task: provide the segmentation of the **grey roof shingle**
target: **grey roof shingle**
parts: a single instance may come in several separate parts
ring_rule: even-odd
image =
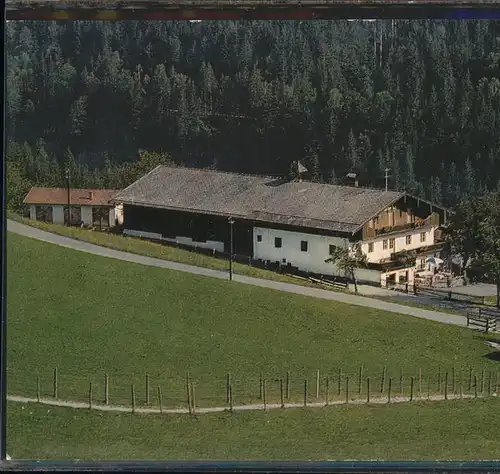
[[[355,232],[367,221],[387,206],[404,196],[404,193],[367,188],[331,185],[308,182],[286,182],[270,177],[237,174],[204,169],[179,168],[164,166],[159,166],[115,196],[115,200],[128,204],[132,204],[249,219],[257,221],[284,224],[343,232]]]

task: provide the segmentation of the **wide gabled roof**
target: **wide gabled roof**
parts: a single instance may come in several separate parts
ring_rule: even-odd
[[[70,204],[84,206],[112,206],[111,200],[118,190],[102,189],[70,189]],[[24,200],[24,204],[53,205],[68,205],[68,195],[67,188],[54,188],[32,187]]]
[[[114,200],[127,204],[226,216],[264,222],[322,229],[340,232],[355,232],[367,221],[386,207],[398,201],[405,193],[358,187],[341,186],[308,182],[286,182],[277,178],[230,173],[204,169],[180,168],[165,166],[159,166],[116,195]]]

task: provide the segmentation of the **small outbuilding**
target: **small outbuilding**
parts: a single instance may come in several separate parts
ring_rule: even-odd
[[[100,228],[111,227],[121,222],[119,208],[111,200],[118,191],[107,189],[70,189],[68,194],[68,188],[52,188],[32,187],[23,202],[29,207],[29,219],[57,224],[68,224],[68,206],[71,210],[71,225],[81,225]]]

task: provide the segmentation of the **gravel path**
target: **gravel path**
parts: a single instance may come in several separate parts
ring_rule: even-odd
[[[428,310],[392,303],[358,295],[353,295],[321,289],[310,288],[292,284],[239,275],[233,275],[233,280],[241,283],[324,299],[401,314],[412,316],[447,324],[466,326],[466,317],[442,312]],[[158,267],[227,280],[229,273],[221,271],[153,258],[111,249],[47,232],[8,219],[7,224],[7,231],[73,249],[105,257],[112,258],[139,264]]]
[[[25,403],[37,403],[42,405],[64,407],[78,409],[89,409],[89,403],[61,400],[42,398],[39,399],[13,395],[8,395],[7,400],[11,402]],[[149,408],[135,407],[135,413],[150,414],[189,414],[188,408],[169,409]],[[132,413],[132,407],[97,404],[92,403],[92,410],[111,412],[119,412]],[[251,404],[249,405],[243,405],[233,406],[233,411],[260,411],[264,410],[264,404]],[[285,403],[283,408],[280,404],[272,403],[274,404],[267,404],[265,409],[270,410],[278,409],[303,408],[303,403]],[[224,407],[196,408],[194,413],[201,414],[223,412],[229,411],[229,406]],[[445,401],[444,395],[433,395],[430,397],[414,397],[414,401]],[[467,399],[474,398],[474,395],[466,394],[462,396],[454,394],[448,394],[448,400]],[[370,398],[370,404],[389,404],[387,397]],[[409,397],[391,397],[391,403],[410,403]],[[311,402],[307,404],[307,408],[318,408],[325,407],[325,401],[321,402]],[[368,401],[364,400],[350,400],[348,405],[366,405]],[[328,406],[335,406],[346,405],[345,400],[330,401]],[[482,398],[478,394],[478,398]]]

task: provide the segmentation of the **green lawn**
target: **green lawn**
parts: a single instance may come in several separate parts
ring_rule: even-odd
[[[35,221],[23,217],[9,211],[8,218],[27,225],[52,233],[113,249],[150,257],[182,263],[217,270],[228,271],[229,265],[227,260],[191,251],[125,236],[109,233],[89,230],[80,228]],[[232,271],[236,274],[317,288],[318,285],[304,280],[272,271],[234,262]],[[331,289],[330,287],[319,285],[323,289]],[[346,291],[341,288],[334,291]]]
[[[8,233],[8,393],[35,396],[39,375],[42,396],[52,396],[52,374],[55,367],[59,370],[58,396],[64,399],[87,400],[89,383],[93,381],[93,395],[96,402],[102,401],[104,373],[109,373],[110,404],[130,404],[132,383],[135,387],[138,405],[145,402],[145,373],[150,375],[151,403],[156,403],[156,386],[162,386],[164,406],[185,406],[185,374],[188,369],[196,386],[197,405],[203,406],[223,405],[226,401],[226,373],[231,372],[234,404],[255,402],[259,394],[259,375],[262,370],[267,382],[269,403],[279,401],[279,379],[291,374],[291,399],[302,399],[304,377],[309,379],[309,398],[314,402],[316,393],[315,374],[320,369],[322,394],[325,374],[336,375],[339,369],[350,376],[350,394],[356,392],[359,367],[363,364],[363,378],[370,376],[374,395],[379,389],[383,365],[388,366],[388,376],[394,378],[393,390],[398,392],[400,370],[404,375],[403,391],[409,392],[409,378],[422,369],[422,390],[426,390],[431,376],[431,391],[437,390],[438,370],[444,383],[445,372],[455,368],[456,390],[461,377],[466,391],[469,368],[479,375],[485,369],[484,388],[491,374],[492,388],[498,380],[499,363],[485,356],[494,351],[484,343],[485,336],[466,329],[395,314],[220,280],[99,257]],[[330,385],[331,397],[335,394],[336,381]]]
[[[185,416],[114,414],[28,404],[8,403],[8,426],[7,451],[12,458],[47,459],[116,460],[122,459],[219,460],[342,460],[347,459],[370,460],[480,460],[500,458],[500,444],[498,440],[498,428],[500,424],[500,399],[479,399],[469,400],[384,406],[339,407],[324,409],[292,409],[281,411],[202,415],[195,419]]]
[[[102,232],[92,231],[75,227],[70,227],[30,220],[12,212],[8,212],[8,218],[16,221],[45,231],[102,246],[141,255],[218,270],[228,271],[228,262],[219,258],[209,256],[191,251],[176,248],[130,237]],[[290,276],[267,270],[238,263],[233,264],[234,273],[242,275],[294,284],[309,287],[320,288],[334,291],[348,292],[347,290],[320,285]],[[463,314],[463,311],[447,308],[443,308],[437,303],[433,306],[404,301],[396,303],[407,306],[439,311],[454,314]],[[373,295],[369,297],[391,302],[395,302],[393,296],[377,296]],[[486,303],[492,306],[496,305],[496,297],[488,297]]]

